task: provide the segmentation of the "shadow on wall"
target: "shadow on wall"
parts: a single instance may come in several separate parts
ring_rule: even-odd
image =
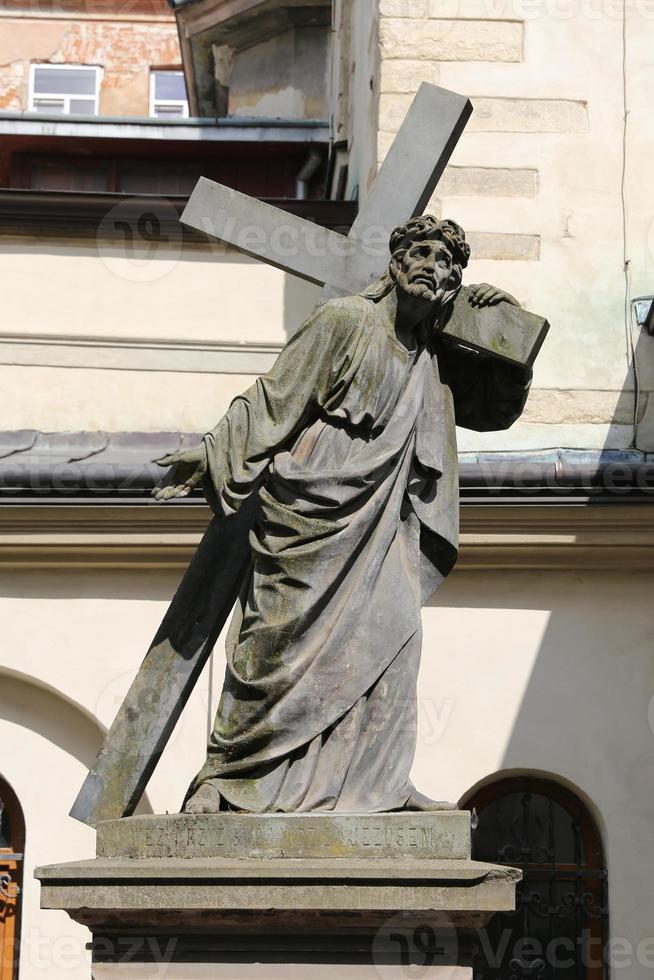
[[[654,778],[654,623],[651,613],[651,591],[654,575],[608,570],[604,572],[529,574],[538,606],[551,611],[537,650],[530,652],[527,637],[522,651],[519,637],[494,650],[494,666],[500,691],[512,671],[526,676],[496,773],[480,781],[484,785],[509,775],[548,775],[586,802],[601,832],[608,863],[608,906],[610,935],[625,953],[613,963],[625,980],[639,980],[647,972],[642,945],[651,934],[653,832],[651,820]],[[510,830],[511,844],[524,838],[529,846],[545,844],[548,830],[541,824],[525,835],[521,825]],[[568,927],[555,916],[536,926],[533,917],[526,937],[540,937],[539,929],[552,928],[551,937]],[[556,901],[583,901],[576,886],[568,882],[559,886],[565,897]],[[590,912],[583,929],[599,927],[599,916]]]
[[[548,585],[536,593],[539,606],[552,610],[504,753],[503,764],[506,768],[553,769],[594,798],[601,812],[632,796],[634,765],[650,785],[654,774],[654,739],[649,701],[654,694],[654,662],[646,652],[652,648],[654,629],[643,574],[620,569],[614,573],[609,563],[604,570],[577,573],[561,571],[540,580]],[[634,357],[641,386],[640,403],[636,404],[633,369],[629,366],[604,448],[605,453],[616,449],[616,432],[624,447],[620,457],[610,456],[603,480],[604,500],[596,505],[606,507],[627,499],[626,471],[619,458],[630,461],[634,474],[644,451],[654,448],[654,417],[646,430],[649,393],[654,387],[654,338],[634,323]],[[636,428],[637,411],[645,421]]]
[[[36,684],[29,678],[2,670],[0,674],[0,721],[7,722],[19,728],[26,728],[73,758],[88,769],[92,767],[105,736],[105,729],[80,707],[51,688]],[[144,795],[138,807],[138,813],[153,813],[150,803]],[[38,779],[39,759],[31,759],[28,764],[33,768],[33,779]],[[12,753],[12,746],[4,740],[3,752]],[[57,805],[65,808],[71,801],[58,800]]]
[[[654,637],[654,626],[645,593],[647,586],[637,574],[572,573],[560,572],[545,590],[544,602],[550,602],[551,614],[535,658],[504,752],[502,768],[552,770],[579,787],[596,801],[601,813],[615,812],[634,792],[634,769],[640,773],[639,780],[651,785],[654,778],[654,736],[649,726],[649,703],[654,691],[654,666],[650,654]],[[497,664],[498,671],[513,669],[509,660],[503,665]]]
[[[93,763],[104,736],[103,728],[78,706],[50,688],[35,684],[31,679],[3,671],[1,676],[0,715],[1,719],[20,727],[27,727],[89,768]],[[34,760],[35,776],[39,760]]]

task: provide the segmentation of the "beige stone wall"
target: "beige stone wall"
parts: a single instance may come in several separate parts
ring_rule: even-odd
[[[138,577],[110,572],[99,576],[65,572],[54,576],[37,572],[15,579],[12,574],[0,574],[4,630],[0,671],[0,736],[3,746],[0,770],[19,796],[26,818],[26,840],[20,980],[89,980],[88,931],[72,922],[65,913],[39,911],[39,885],[33,877],[33,867],[56,860],[75,860],[94,855],[95,835],[91,830],[68,816],[68,812],[160,620],[178,575],[148,572]],[[188,772],[201,765],[208,726],[210,669],[199,682],[140,809],[147,812],[178,808],[185,792]]]
[[[181,56],[174,17],[163,6],[158,14],[130,16],[127,9],[117,10],[103,17],[78,12],[67,17],[60,15],[35,15],[28,9],[19,17],[14,10],[10,15],[0,13],[0,109],[28,110],[30,63],[73,64],[100,66],[103,70],[100,98],[100,114],[112,116],[149,116],[149,68],[181,67]]]
[[[430,207],[457,219],[467,228],[474,251],[467,281],[492,281],[550,319],[553,328],[537,363],[534,390],[523,419],[506,433],[460,433],[460,450],[625,449],[634,443],[634,417],[639,416],[638,447],[654,450],[654,341],[625,322],[625,298],[654,292],[654,207],[649,189],[652,128],[648,91],[654,22],[645,3],[635,0],[626,6],[626,87],[623,83],[620,6],[608,0],[596,5],[496,0],[380,0],[380,4],[357,2],[337,5],[333,79],[337,139],[349,138],[351,149],[348,193],[364,195],[422,79],[471,95],[476,110]],[[38,242],[0,242],[7,283],[4,330],[10,333],[146,337],[164,340],[190,336],[278,344],[294,331],[317,297],[317,291],[269,269],[232,259],[226,264],[197,249],[157,253],[141,261],[136,274],[128,254],[104,243]],[[208,408],[182,400],[189,379],[174,370],[169,377],[144,372],[137,378],[116,372],[99,375],[37,369],[39,397],[26,404],[21,396],[30,376],[26,363],[0,366],[13,396],[7,426],[58,428],[204,427],[204,418],[224,408],[237,388],[236,377],[203,373],[197,387]],[[123,111],[146,111],[147,73],[131,77],[124,31],[151,50],[138,49],[139,62],[175,60],[176,41],[173,24],[92,20],[22,19],[9,44],[10,19],[0,17],[0,52],[18,52],[20,59],[4,67],[22,86],[29,58],[112,57],[117,93],[141,92]],[[633,339],[641,395],[635,404],[632,365]],[[247,381],[258,369],[245,364],[239,375]],[[56,405],[47,404],[46,391],[57,391]],[[624,274],[624,251],[629,259],[629,283]],[[47,283],[47,290],[31,289],[34,281]],[[625,138],[624,97],[629,111]],[[175,391],[175,406],[164,392]]]
[[[453,800],[497,774],[538,773],[563,781],[586,800],[599,825],[608,859],[611,939],[623,942],[630,955],[616,958],[613,975],[630,980],[640,980],[649,975],[648,959],[638,959],[638,947],[652,936],[650,911],[654,895],[650,863],[641,856],[651,851],[652,778],[654,774],[654,672],[649,651],[653,631],[646,593],[649,575],[573,572],[465,572],[457,569],[423,612],[425,635],[419,690],[420,724],[414,778],[423,792]]]
[[[268,346],[267,363],[314,307],[319,289],[234,252],[218,255],[211,247],[183,247],[178,243],[145,250],[142,256],[116,242],[0,238],[0,263],[5,283],[3,322],[0,331],[0,382],[5,395],[2,419],[3,429],[135,431],[207,431],[224,414],[232,398],[251,384],[257,372],[254,350]],[[151,355],[178,341],[182,350],[190,345],[211,350],[226,342],[242,353],[228,374],[197,354],[190,368],[169,349],[162,369],[152,370]],[[104,338],[104,353],[110,355],[128,343],[127,360],[121,368],[98,367],[93,350],[83,345]],[[52,340],[56,345],[42,354],[43,345],[35,346],[35,341]],[[78,368],[65,366],[69,353],[76,352]]]
[[[524,421],[504,435],[461,433],[461,449],[627,446],[631,440],[634,406],[625,323],[621,187],[625,161],[630,294],[654,292],[650,172],[652,23],[634,3],[627,26],[629,123],[624,144],[620,28],[608,0],[601,17],[590,16],[588,4],[557,4],[572,16],[550,16],[553,5],[502,0],[381,0],[380,22],[368,0],[358,8],[354,44],[359,74],[352,75],[347,119],[359,141],[353,174],[363,191],[372,174],[422,79],[471,94],[476,113],[432,204],[469,227],[475,254],[468,281],[494,280],[549,317],[553,324]],[[456,800],[497,773],[541,772],[562,780],[586,798],[598,818],[609,858],[612,936],[631,944],[631,963],[618,971],[623,980],[643,980],[637,945],[651,933],[652,877],[650,864],[654,726],[651,612],[652,574],[602,571],[469,572],[457,570],[424,613],[425,642],[419,692],[420,727],[414,777],[421,790]],[[253,377],[258,348],[283,343],[313,306],[318,290],[242,257],[172,245],[136,260],[116,243],[26,239],[1,239],[3,317],[0,358],[9,334],[19,335],[23,360],[0,361],[4,428],[77,429],[206,429]],[[0,771],[14,786],[25,809],[28,833],[21,980],[82,980],[88,977],[87,933],[60,913],[39,913],[33,865],[91,855],[94,835],[67,816],[70,804],[135,672],[179,579],[177,571],[4,570],[0,576],[0,620],[3,624],[0,675]],[[190,777],[200,764],[222,677],[221,642],[149,787],[145,806],[160,812],[178,807]],[[147,357],[175,342],[242,344],[243,371],[149,369]],[[45,337],[77,351],[103,337],[110,352],[130,340],[131,368],[69,367],[36,360],[30,341]],[[25,66],[31,58],[49,58],[61,51],[65,22],[42,20],[15,60],[2,63],[0,78],[13,80],[17,108],[24,96]],[[642,386],[640,446],[654,445],[652,339],[639,338],[636,345]],[[83,51],[76,33],[68,50]],[[156,25],[171,40],[169,25]]]
[[[654,779],[654,686],[651,614],[652,574],[572,571],[481,572],[456,570],[424,612],[423,655],[418,694],[419,734],[413,777],[421,791],[456,801],[498,773],[537,772],[557,778],[586,798],[599,823],[609,861],[612,938],[631,943],[632,963],[615,974],[626,980],[642,980],[648,973],[636,958],[638,945],[652,932],[651,816]],[[38,887],[30,880],[33,865],[92,855],[93,833],[66,815],[103,732],[113,718],[173,592],[179,572],[123,571],[46,571],[6,570],[0,573],[0,617],[3,624],[0,702],[1,772],[16,789],[27,814],[27,853],[22,980],[87,980],[86,933],[63,914],[38,912]],[[213,669],[204,673],[149,787],[146,806],[157,812],[176,811],[192,775],[202,762],[206,736],[222,680],[222,641],[218,642]]]
[[[627,298],[654,292],[654,208],[646,174],[651,168],[652,121],[646,107],[650,97],[654,16],[652,5],[639,0],[590,2],[528,0],[380,0],[381,77],[379,155],[381,162],[421,80],[435,82],[471,97],[475,111],[430,208],[461,222],[470,233],[473,255],[467,281],[490,281],[502,286],[551,320],[552,330],[535,369],[535,391],[523,421],[506,434],[461,433],[460,449],[626,448],[633,442],[635,405],[629,325],[625,320],[624,249],[631,263]],[[639,447],[654,448],[653,339],[634,333],[641,385]],[[626,238],[623,242],[622,179],[625,166]],[[623,76],[622,13],[626,15],[626,60]],[[625,134],[624,96],[630,113]]]

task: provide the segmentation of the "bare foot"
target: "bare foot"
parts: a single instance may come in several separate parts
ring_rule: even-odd
[[[403,808],[404,810],[426,812],[447,811],[458,810],[457,804],[449,802],[433,800],[416,790],[413,793]]]
[[[209,782],[204,782],[197,791],[187,802],[183,812],[190,814],[214,814],[219,812],[221,808],[221,796],[218,790]]]

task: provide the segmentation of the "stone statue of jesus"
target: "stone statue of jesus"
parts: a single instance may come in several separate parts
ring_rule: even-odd
[[[155,492],[158,501],[187,494],[200,483],[218,518],[231,516],[254,494],[257,508],[249,532],[250,556],[228,635],[226,676],[206,762],[189,790],[185,811],[209,814],[224,809],[257,812],[428,810],[451,807],[418,793],[409,779],[416,743],[416,686],[421,646],[421,607],[455,565],[458,536],[458,481],[455,425],[483,431],[508,428],[523,411],[532,371],[457,345],[441,334],[471,252],[459,225],[426,215],[395,229],[391,237],[389,271],[360,295],[331,300],[318,308],[285,346],[271,371],[233,401],[227,413],[197,448],[167,456],[156,462],[171,469]],[[485,283],[470,288],[470,302],[481,306],[515,299]]]

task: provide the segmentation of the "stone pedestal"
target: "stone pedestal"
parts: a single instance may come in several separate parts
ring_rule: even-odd
[[[99,825],[96,859],[38,868],[43,909],[63,909],[93,931],[94,979],[120,977],[137,980],[213,977],[223,980],[271,980],[278,976],[321,980],[337,972],[339,976],[397,978],[409,963],[431,966],[426,976],[456,978],[455,966],[467,963],[475,931],[484,926],[495,912],[513,909],[519,871],[470,861],[470,814],[456,811],[439,813],[254,815],[229,813],[206,816],[139,816]]]

